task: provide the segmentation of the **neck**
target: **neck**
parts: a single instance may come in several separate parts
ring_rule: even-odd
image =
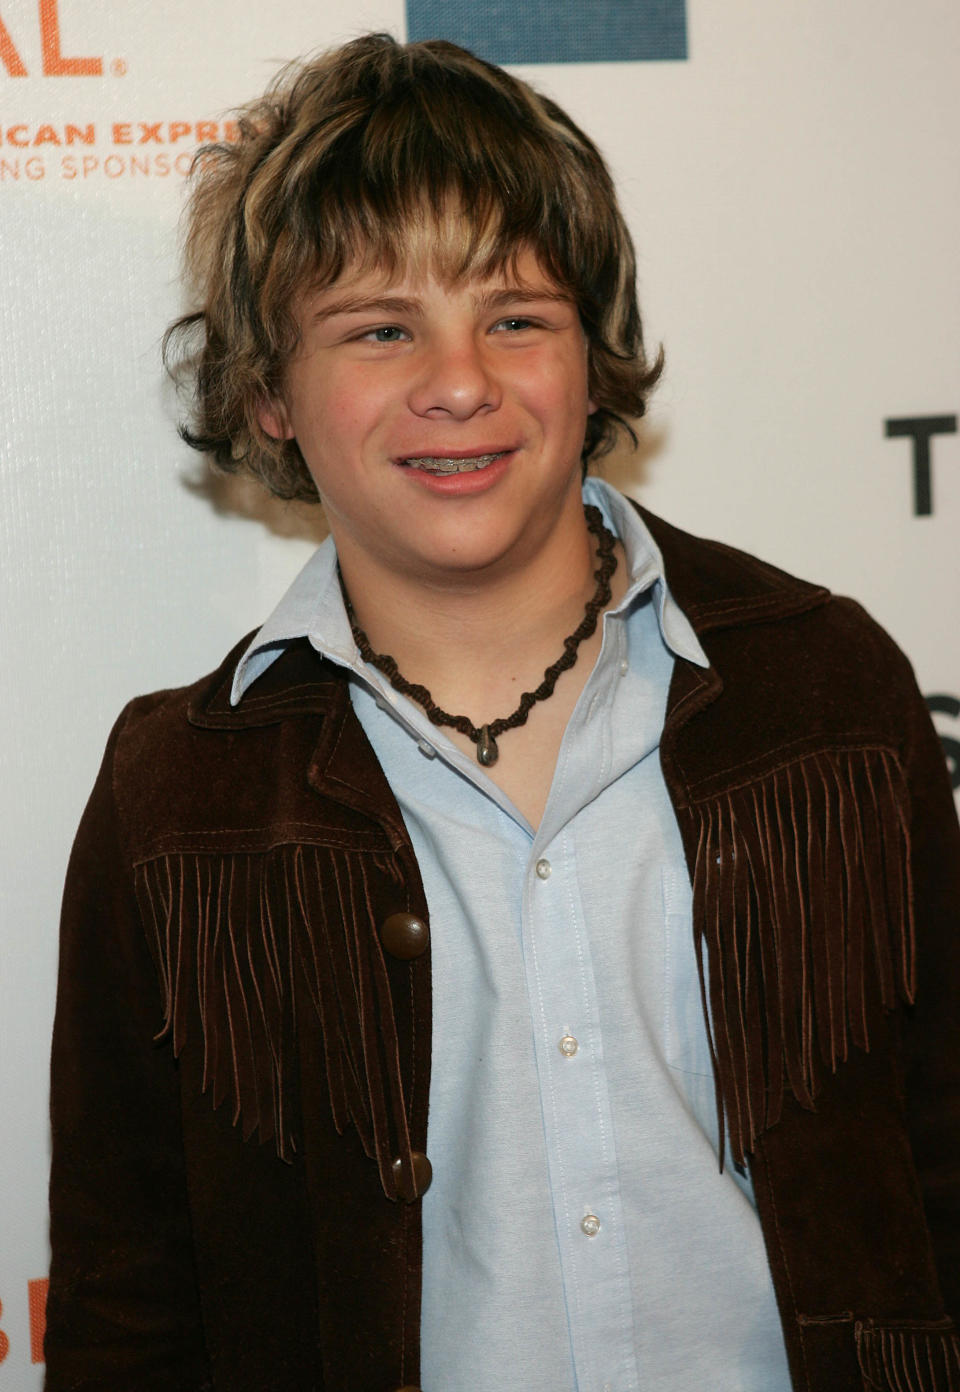
[[[350,547],[340,553],[343,578],[358,622],[375,652],[391,654],[405,677],[429,688],[437,704],[463,712],[480,725],[514,706],[521,690],[536,687],[545,668],[558,659],[564,639],[577,627],[596,588],[597,549],[579,504],[570,524],[551,536],[551,544],[534,551],[520,566],[499,566],[481,574],[434,577],[378,574],[374,565],[351,566]],[[615,598],[624,578],[622,565],[616,576]]]

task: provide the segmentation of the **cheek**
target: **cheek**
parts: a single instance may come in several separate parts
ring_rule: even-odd
[[[389,418],[396,393],[390,391],[390,384],[369,372],[341,369],[324,374],[322,381],[315,382],[313,390],[301,396],[299,413],[291,413],[297,425],[320,439],[335,438],[347,443],[359,444]]]
[[[572,356],[559,364],[553,364],[531,383],[529,400],[536,403],[536,409],[547,426],[565,432],[582,431],[586,415],[595,408],[589,398],[585,361]]]
[[[332,499],[355,487],[357,480],[364,471],[364,463],[375,455],[375,445],[381,414],[361,388],[345,386],[301,405],[301,409],[291,415],[295,429],[295,438],[320,493]]]

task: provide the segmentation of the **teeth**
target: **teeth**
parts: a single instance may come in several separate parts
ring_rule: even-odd
[[[407,466],[436,474],[444,475],[474,471],[485,467],[501,457],[503,452],[496,452],[462,459],[444,458],[432,456],[412,458],[407,458],[404,462]]]

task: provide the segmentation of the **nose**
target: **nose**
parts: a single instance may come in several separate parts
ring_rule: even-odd
[[[409,405],[413,412],[424,417],[466,420],[478,413],[496,409],[501,399],[500,385],[481,343],[471,335],[456,340],[446,337],[432,345],[421,360],[421,369],[410,388]]]

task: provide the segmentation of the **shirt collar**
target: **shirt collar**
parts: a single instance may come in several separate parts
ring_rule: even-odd
[[[231,690],[230,704],[236,707],[247,690],[293,641],[306,637],[317,651],[370,684],[371,673],[361,659],[353,639],[340,588],[336,552],[332,538],[328,537],[301,571],[268,619],[254,636],[236,667]],[[654,588],[659,624],[663,640],[676,655],[706,669],[710,664],[685,614],[670,594],[661,553],[646,525],[627,499],[603,480],[590,477],[583,483],[584,501],[599,507],[606,523],[623,543],[630,583],[628,591],[613,613],[624,611],[639,594]]]
[[[627,498],[602,479],[591,477],[584,481],[583,494],[585,503],[592,503],[600,509],[606,523],[623,544],[630,584],[624,597],[613,613],[624,611],[638,594],[654,588],[659,624],[663,641],[676,655],[704,668],[709,667],[709,661],[688,619],[670,592],[661,551],[640,515]]]

